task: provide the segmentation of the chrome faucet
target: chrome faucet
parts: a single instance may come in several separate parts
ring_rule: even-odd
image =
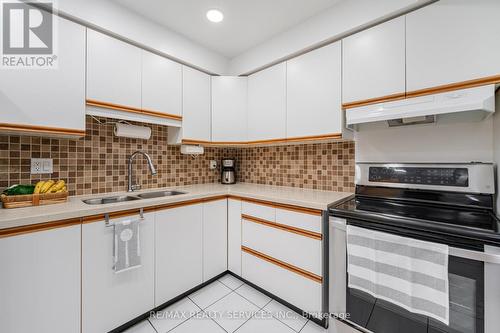
[[[140,189],[140,185],[136,184],[133,184],[132,178],[132,163],[135,157],[139,154],[143,155],[146,159],[151,173],[152,175],[156,175],[157,173],[150,156],[146,153],[141,151],[136,151],[129,157],[128,162],[128,192],[131,192]]]

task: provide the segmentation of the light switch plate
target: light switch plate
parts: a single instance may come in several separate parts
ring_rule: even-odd
[[[52,159],[32,158],[31,161],[31,174],[49,174],[53,173],[53,161]]]

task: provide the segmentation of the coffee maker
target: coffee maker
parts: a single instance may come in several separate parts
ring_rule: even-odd
[[[235,168],[235,160],[233,159],[223,159],[221,163],[221,183],[224,184],[232,184],[236,183]]]

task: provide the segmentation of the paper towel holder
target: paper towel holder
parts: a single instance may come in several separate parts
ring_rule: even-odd
[[[151,137],[151,132],[152,132],[150,127],[134,125],[121,123],[117,122],[119,123],[115,123],[114,130],[114,135],[118,137],[122,137],[140,139],[149,140]]]

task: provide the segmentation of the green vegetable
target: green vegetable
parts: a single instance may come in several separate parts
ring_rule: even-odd
[[[12,195],[21,195],[32,194],[34,193],[35,185],[14,185],[6,189],[5,189],[3,193],[9,196]]]

